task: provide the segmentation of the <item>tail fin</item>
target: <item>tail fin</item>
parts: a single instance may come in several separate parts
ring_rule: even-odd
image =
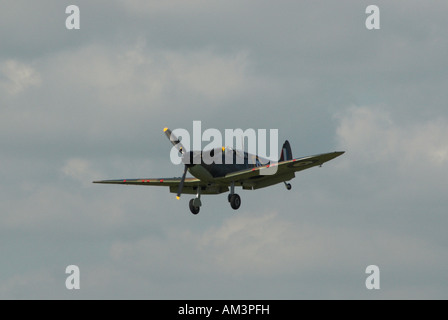
[[[279,157],[279,162],[288,160],[292,160],[293,159],[292,154],[291,148],[289,143],[288,140],[286,140],[283,145],[281,152],[280,159]]]

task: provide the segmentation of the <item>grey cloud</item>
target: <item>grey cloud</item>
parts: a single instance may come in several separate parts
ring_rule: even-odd
[[[1,254],[0,297],[5,298],[243,298],[291,299],[306,298],[446,298],[446,208],[447,124],[446,101],[446,4],[433,1],[377,1],[381,14],[381,30],[369,31],[364,27],[366,2],[338,1],[297,2],[237,1],[150,2],[146,1],[76,1],[81,10],[81,31],[65,30],[65,7],[71,3],[48,1],[31,2],[16,1],[0,12],[0,203]],[[252,192],[240,192],[243,203],[237,213],[230,208],[224,195],[204,197],[200,215],[192,216],[186,207],[190,197],[184,194],[179,202],[166,189],[92,185],[94,179],[180,176],[183,169],[168,162],[171,146],[162,131],[163,127],[191,129],[193,120],[201,120],[203,129],[210,128],[279,128],[279,140],[289,139],[296,157],[342,149],[347,153],[322,167],[298,173],[290,192],[281,185]],[[80,292],[69,293],[64,287],[66,265],[79,264],[82,276]],[[365,289],[365,267],[376,263],[381,269],[382,289],[374,293]]]

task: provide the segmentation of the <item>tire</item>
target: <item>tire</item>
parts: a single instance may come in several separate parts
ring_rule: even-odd
[[[235,210],[236,210],[240,207],[241,203],[241,199],[239,195],[238,194],[234,194],[230,197],[230,201],[231,207]]]
[[[195,207],[193,203],[194,201],[194,199],[191,199],[189,202],[189,207],[192,214],[197,215],[199,213],[200,209],[200,207]]]

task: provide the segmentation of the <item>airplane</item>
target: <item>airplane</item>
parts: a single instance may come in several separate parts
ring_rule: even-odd
[[[170,129],[164,127],[164,132],[171,142],[179,152],[184,166],[183,177],[163,178],[126,179],[93,181],[93,183],[153,186],[162,186],[169,187],[169,191],[176,194],[176,198],[180,199],[181,194],[197,194],[189,202],[190,211],[195,215],[199,213],[202,204],[200,195],[219,194],[230,191],[228,195],[228,201],[233,209],[237,210],[241,204],[241,197],[235,193],[235,187],[240,187],[244,190],[254,190],[284,182],[288,191],[293,187],[287,182],[295,177],[295,173],[312,167],[319,166],[345,153],[344,151],[333,152],[299,158],[293,158],[291,149],[288,139],[284,142],[278,162],[270,162],[266,159],[253,154],[228,147],[217,148],[206,151],[187,151]],[[222,163],[210,163],[210,161],[204,161],[206,153],[212,157],[217,152],[222,153]],[[274,174],[265,173],[270,167],[276,170]],[[188,171],[195,177],[189,178],[185,177]],[[224,161],[229,157],[234,161]]]

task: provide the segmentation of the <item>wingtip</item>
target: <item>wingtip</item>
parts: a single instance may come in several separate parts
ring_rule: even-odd
[[[334,154],[333,158],[335,158],[340,156],[344,154],[346,152],[344,151],[334,151],[333,154]]]

